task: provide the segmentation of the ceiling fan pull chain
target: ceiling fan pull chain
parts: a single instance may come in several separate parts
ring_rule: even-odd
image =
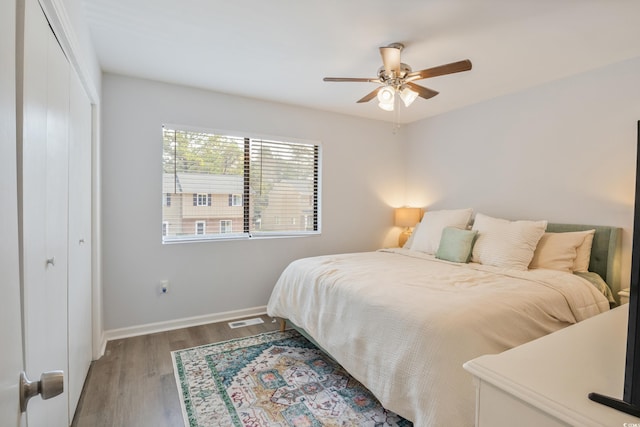
[[[394,108],[393,115],[394,113],[393,124],[392,132],[395,136],[400,127],[399,120],[399,109],[400,105],[399,100],[399,96],[396,96],[394,100],[395,105]]]

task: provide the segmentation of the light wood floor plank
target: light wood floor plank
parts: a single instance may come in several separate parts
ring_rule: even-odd
[[[183,419],[173,369],[170,352],[175,350],[193,347],[226,340],[245,337],[279,329],[279,323],[272,323],[272,319],[265,315],[261,317],[265,323],[241,328],[231,329],[226,322],[216,323],[112,341],[108,343],[103,357],[92,363],[73,422],[71,427],[183,427]]]

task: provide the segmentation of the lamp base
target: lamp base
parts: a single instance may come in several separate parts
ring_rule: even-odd
[[[405,244],[409,238],[411,236],[412,232],[409,228],[407,228],[399,234],[398,246],[402,248]]]

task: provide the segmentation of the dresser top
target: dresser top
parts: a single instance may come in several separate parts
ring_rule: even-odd
[[[497,355],[485,355],[465,363],[464,368],[482,381],[489,383],[565,422],[575,425],[587,426],[614,425],[623,427],[623,423],[640,423],[640,419],[589,400],[588,393],[595,392],[622,400],[623,393],[628,315],[628,304],[612,310]]]

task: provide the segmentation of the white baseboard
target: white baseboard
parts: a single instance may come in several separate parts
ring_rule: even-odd
[[[236,320],[241,318],[266,314],[266,306],[245,309],[211,314],[148,324],[118,329],[108,330],[104,332],[104,342],[103,353],[107,342],[113,340],[160,332],[212,323]]]
[[[107,341],[105,332],[104,331],[100,334],[100,338],[97,341],[97,353],[95,350],[93,356],[93,360],[97,360],[103,356],[105,352],[106,348]]]

